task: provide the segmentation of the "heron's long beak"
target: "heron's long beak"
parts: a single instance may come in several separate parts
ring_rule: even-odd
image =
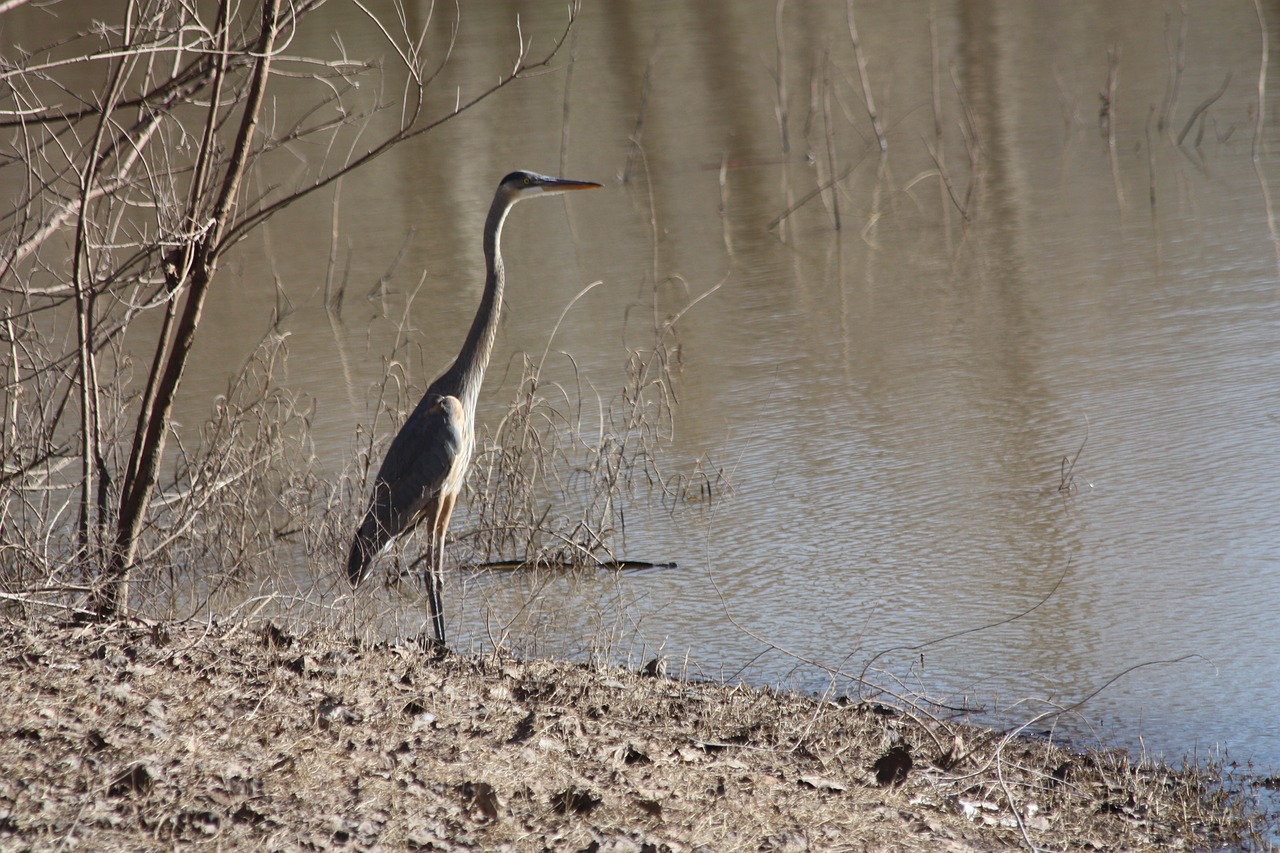
[[[583,190],[601,188],[601,184],[593,182],[559,178],[547,178],[541,184],[545,191],[560,192],[574,190]]]

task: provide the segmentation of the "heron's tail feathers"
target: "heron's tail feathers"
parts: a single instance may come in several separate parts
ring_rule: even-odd
[[[347,571],[349,582],[353,588],[368,578],[372,563],[386,540],[379,541],[378,526],[372,517],[367,517],[354,537],[348,558]]]
[[[371,561],[366,552],[365,544],[358,533],[352,544],[348,559],[347,570],[348,578],[352,587],[358,586],[364,579],[368,565]]]

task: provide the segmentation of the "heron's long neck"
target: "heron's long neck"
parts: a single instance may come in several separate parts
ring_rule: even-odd
[[[500,195],[495,198],[485,223],[483,246],[486,268],[486,282],[480,304],[460,353],[445,375],[436,383],[444,393],[449,393],[460,398],[468,418],[473,412],[496,335],[504,285],[504,271],[500,248],[500,237],[503,224],[511,206],[510,202]]]

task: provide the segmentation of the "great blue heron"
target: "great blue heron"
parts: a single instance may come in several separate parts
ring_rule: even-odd
[[[353,588],[367,577],[374,558],[395,539],[424,521],[428,522],[427,569],[424,573],[436,640],[443,645],[445,641],[441,595],[445,533],[458,494],[463,486],[474,444],[474,410],[495,337],[504,284],[504,269],[500,249],[501,227],[514,204],[521,200],[602,186],[592,182],[556,178],[517,170],[501,179],[484,225],[483,246],[487,277],[481,301],[464,343],[453,364],[432,383],[391,444],[377,473],[367,511],[352,543],[348,561],[348,576]]]

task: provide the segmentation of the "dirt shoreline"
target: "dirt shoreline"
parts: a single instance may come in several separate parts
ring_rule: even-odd
[[[691,683],[616,669],[601,671],[563,662],[437,655],[414,644],[367,646],[319,635],[292,636],[275,628],[126,623],[70,625],[0,617],[0,751],[6,768],[0,781],[0,849],[335,849],[624,851],[837,850],[963,851],[1012,849],[1193,850],[1241,844],[1257,819],[1222,792],[1211,774],[1131,762],[1122,752],[1079,753],[982,729],[925,722],[882,706],[843,704],[764,690]]]

